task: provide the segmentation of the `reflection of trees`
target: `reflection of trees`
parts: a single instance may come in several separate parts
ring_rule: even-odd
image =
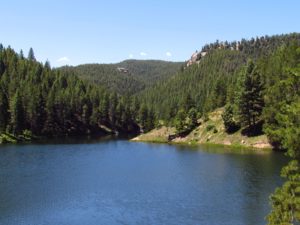
[[[236,159],[235,162],[238,163],[237,167],[242,169],[239,174],[240,188],[243,195],[243,202],[242,200],[244,206],[242,211],[244,220],[244,224],[259,224],[262,218],[266,218],[265,217],[269,211],[269,196],[274,190],[282,181],[279,176],[280,172],[280,168],[284,165],[286,161],[282,154],[271,154],[259,155],[239,156],[235,156]]]

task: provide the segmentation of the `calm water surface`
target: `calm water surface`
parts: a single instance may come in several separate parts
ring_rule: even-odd
[[[99,142],[14,145],[0,146],[0,225],[92,225],[137,224],[146,225],[175,224],[186,225],[190,224],[217,225],[254,225],[265,224],[264,218],[269,210],[268,196],[281,181],[279,176],[280,168],[288,161],[280,154],[245,154],[223,153],[212,151],[203,151],[202,147],[195,151],[189,147],[138,143],[132,143],[125,140],[108,140]]]

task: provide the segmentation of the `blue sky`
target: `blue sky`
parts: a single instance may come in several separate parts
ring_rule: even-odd
[[[10,0],[3,0],[1,4],[1,18],[0,41],[4,46],[11,45],[17,52],[22,48],[26,56],[30,47],[33,47],[37,59],[44,62],[47,58],[54,67],[66,64],[75,65],[86,63],[112,63],[131,58],[138,59],[161,59],[171,61],[182,61],[188,59],[195,50],[201,48],[204,44],[218,40],[222,41],[226,40],[230,41],[259,36],[295,32],[300,32],[300,18],[299,14],[300,0],[229,0],[225,1],[209,0],[111,0],[104,1],[88,0],[28,0],[24,1]]]

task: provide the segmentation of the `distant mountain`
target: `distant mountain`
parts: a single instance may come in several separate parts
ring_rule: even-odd
[[[71,72],[77,75],[81,78],[92,82],[98,84],[102,85],[107,88],[120,94],[134,94],[139,92],[143,90],[148,87],[150,87],[159,82],[166,80],[173,75],[177,73],[184,64],[181,62],[170,62],[158,60],[126,60],[120,63],[112,64],[85,64],[73,67],[67,66],[59,68],[58,70]]]

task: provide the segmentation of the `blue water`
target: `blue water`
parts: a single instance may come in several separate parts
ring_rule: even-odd
[[[98,142],[74,143],[11,145],[0,146],[0,225],[71,225],[126,224],[131,225],[135,224],[148,225],[170,224],[237,225],[257,225],[266,223],[264,219],[269,210],[268,195],[282,182],[279,176],[280,168],[288,161],[280,154],[240,154],[218,151],[207,151],[201,147],[196,148],[159,144],[132,143],[125,140],[107,140]]]

